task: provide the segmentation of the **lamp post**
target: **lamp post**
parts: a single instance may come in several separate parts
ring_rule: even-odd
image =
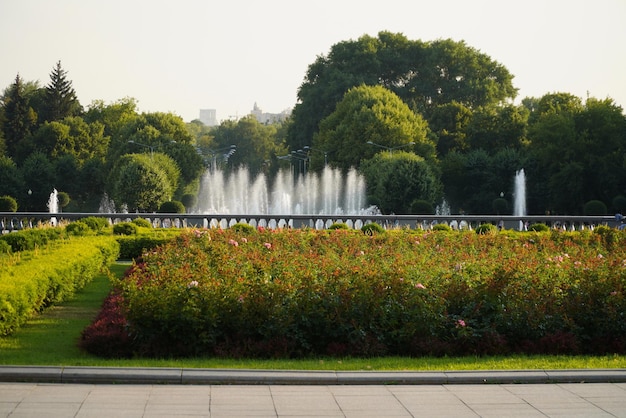
[[[153,158],[154,150],[155,147],[153,146],[137,142],[133,140],[129,140],[128,143],[137,145],[151,149],[150,150],[151,158]]]
[[[212,171],[217,167],[217,156],[221,154],[224,162],[228,160],[228,158],[234,154],[236,150],[236,145],[232,144],[231,146],[214,149],[210,149],[205,152],[210,156],[210,161],[204,161],[209,166]],[[203,155],[202,149],[196,148],[197,152],[201,155]]]
[[[327,164],[327,161],[328,153],[329,152],[325,151],[310,147],[311,146],[304,146],[303,149],[307,151],[315,151],[320,152],[324,154],[324,166],[328,165]]]
[[[367,144],[379,147],[388,151],[390,155],[392,155],[394,150],[410,146],[415,144],[415,142],[412,142],[405,144],[393,147],[390,147],[378,144],[371,141],[367,141]]]
[[[307,168],[306,166],[309,159],[308,155],[301,148],[300,150],[294,151],[291,152],[291,157],[296,159],[300,161],[300,171],[304,174],[306,174],[306,170]]]

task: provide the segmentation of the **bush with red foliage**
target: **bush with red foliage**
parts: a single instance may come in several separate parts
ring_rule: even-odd
[[[130,358],[133,354],[133,346],[131,338],[128,332],[127,322],[122,310],[122,296],[119,291],[114,290],[107,296],[97,317],[82,333],[79,345],[84,350],[99,357],[112,358]]]

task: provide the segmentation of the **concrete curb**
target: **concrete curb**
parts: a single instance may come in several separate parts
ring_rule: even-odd
[[[121,368],[99,367],[22,366],[0,366],[0,382],[108,384],[190,384],[251,385],[258,384],[269,385],[360,385],[402,384],[419,385],[470,384],[555,383],[626,383],[626,369],[541,370],[495,371],[405,371],[401,372],[345,371],[252,370],[248,369],[198,369],[176,368]]]

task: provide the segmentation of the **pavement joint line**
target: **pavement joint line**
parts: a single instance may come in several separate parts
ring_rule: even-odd
[[[150,368],[83,367],[79,366],[20,366],[0,365],[0,382],[61,383],[105,384],[180,384],[269,385],[392,385],[396,384],[411,385],[491,384],[568,383],[626,383],[626,369],[574,369],[556,370],[534,369],[525,370],[457,371],[321,371],[241,369]]]

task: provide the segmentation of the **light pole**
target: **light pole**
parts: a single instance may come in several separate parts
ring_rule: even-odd
[[[153,158],[154,150],[154,146],[149,145],[137,142],[133,140],[129,140],[128,143],[137,145],[151,149],[150,150],[151,158]]]
[[[415,142],[409,142],[409,143],[393,147],[390,147],[378,144],[371,141],[367,141],[367,144],[379,147],[388,151],[390,155],[392,155],[394,150],[410,146],[415,144]]]
[[[305,176],[307,167],[306,166],[309,159],[307,153],[305,153],[301,148],[300,150],[294,151],[291,152],[291,157],[296,159],[300,161],[300,166],[301,170],[300,170]]]
[[[206,163],[213,172],[217,166],[217,156],[221,154],[223,159],[222,161],[227,161],[229,157],[235,153],[237,146],[233,144],[231,146],[215,149],[210,149],[205,152],[210,156],[210,161],[207,162],[205,158],[205,165]],[[202,149],[198,147],[196,150],[200,155],[204,155]]]
[[[327,161],[328,153],[329,152],[313,148],[309,146],[304,146],[303,149],[307,151],[315,151],[320,152],[324,154],[324,166],[328,165],[327,164]]]

